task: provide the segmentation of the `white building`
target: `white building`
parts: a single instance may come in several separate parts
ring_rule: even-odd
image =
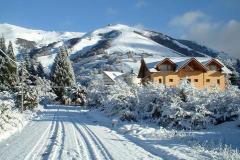
[[[124,73],[116,71],[103,71],[103,80],[105,85],[112,85],[116,84],[117,80],[121,80],[131,85],[132,84],[140,84],[140,80],[135,73],[131,72]]]
[[[115,84],[118,77],[124,74],[125,73],[114,71],[103,71],[103,80],[105,85],[114,85]]]

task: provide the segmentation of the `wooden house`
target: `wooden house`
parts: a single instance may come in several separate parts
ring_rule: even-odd
[[[176,87],[183,78],[187,77],[188,81],[194,85],[198,89],[210,88],[217,85],[222,92],[226,87],[226,83],[227,75],[232,72],[217,59],[198,57],[170,57],[166,58],[162,57],[160,58],[146,58],[141,60],[141,64],[138,75],[138,78],[141,78],[141,82],[144,83],[150,81],[163,84],[170,87]]]

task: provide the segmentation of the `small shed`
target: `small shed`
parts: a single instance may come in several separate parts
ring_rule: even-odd
[[[122,78],[127,84],[131,85],[136,84],[140,84],[141,83],[141,79],[139,78],[137,78],[137,74],[135,74],[132,70],[131,72],[123,73],[125,74],[121,75]]]
[[[116,83],[116,79],[125,73],[114,71],[103,71],[103,80],[105,85],[114,85]]]

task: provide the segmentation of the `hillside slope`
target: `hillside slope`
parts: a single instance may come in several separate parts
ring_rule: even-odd
[[[62,41],[76,37],[80,37],[85,33],[77,32],[61,32],[51,31],[35,30],[21,27],[5,23],[1,24],[0,25],[0,34],[4,36],[6,40],[6,42],[11,41],[14,43],[14,50],[16,54],[21,53],[22,49],[29,49],[38,48],[42,47],[54,42],[61,41]]]
[[[120,71],[133,69],[132,66],[136,66],[135,62],[139,61],[141,57],[153,57],[186,56],[209,57],[219,58],[232,70],[237,74],[240,68],[237,64],[237,60],[225,53],[216,51],[205,46],[192,41],[186,40],[176,39],[158,32],[136,28],[120,24],[106,26],[85,34],[80,32],[54,32],[56,31],[49,32],[45,31],[28,29],[7,24],[0,24],[0,34],[4,35],[7,41],[10,40],[14,42],[14,48],[16,53],[29,53],[31,58],[42,63],[46,69],[50,69],[54,59],[58,51],[59,47],[63,46],[68,49],[70,58],[74,63],[75,69],[77,75],[84,73],[90,74],[89,72],[94,72],[99,73],[103,70],[118,70]]]

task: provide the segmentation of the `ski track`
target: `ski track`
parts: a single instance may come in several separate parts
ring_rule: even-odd
[[[54,120],[50,126],[49,124],[49,126],[42,135],[36,144],[32,149],[27,155],[24,159],[24,160],[35,159],[36,159],[36,157],[42,149],[44,146],[44,144],[46,143],[46,139],[45,140],[45,143],[44,142],[43,142],[49,132],[51,131],[55,124],[54,122]]]
[[[81,160],[122,160],[157,159],[161,159],[161,158],[144,149],[140,146],[127,139],[123,136],[114,131],[112,132],[111,128],[101,124],[97,124],[93,116],[82,110],[78,107],[50,105],[45,107],[45,111],[41,113],[40,119],[34,120],[23,129],[21,133],[17,133],[11,137],[5,140],[0,143],[0,160],[36,160],[41,159],[46,160],[50,159],[51,160],[59,159],[74,160],[80,159]]]
[[[95,143],[97,147],[98,146],[99,147],[101,151],[104,155],[105,158],[110,160],[113,159],[111,155],[102,143],[92,131],[84,124],[85,125],[81,125],[81,127],[83,127],[88,133],[88,134],[92,139]]]

